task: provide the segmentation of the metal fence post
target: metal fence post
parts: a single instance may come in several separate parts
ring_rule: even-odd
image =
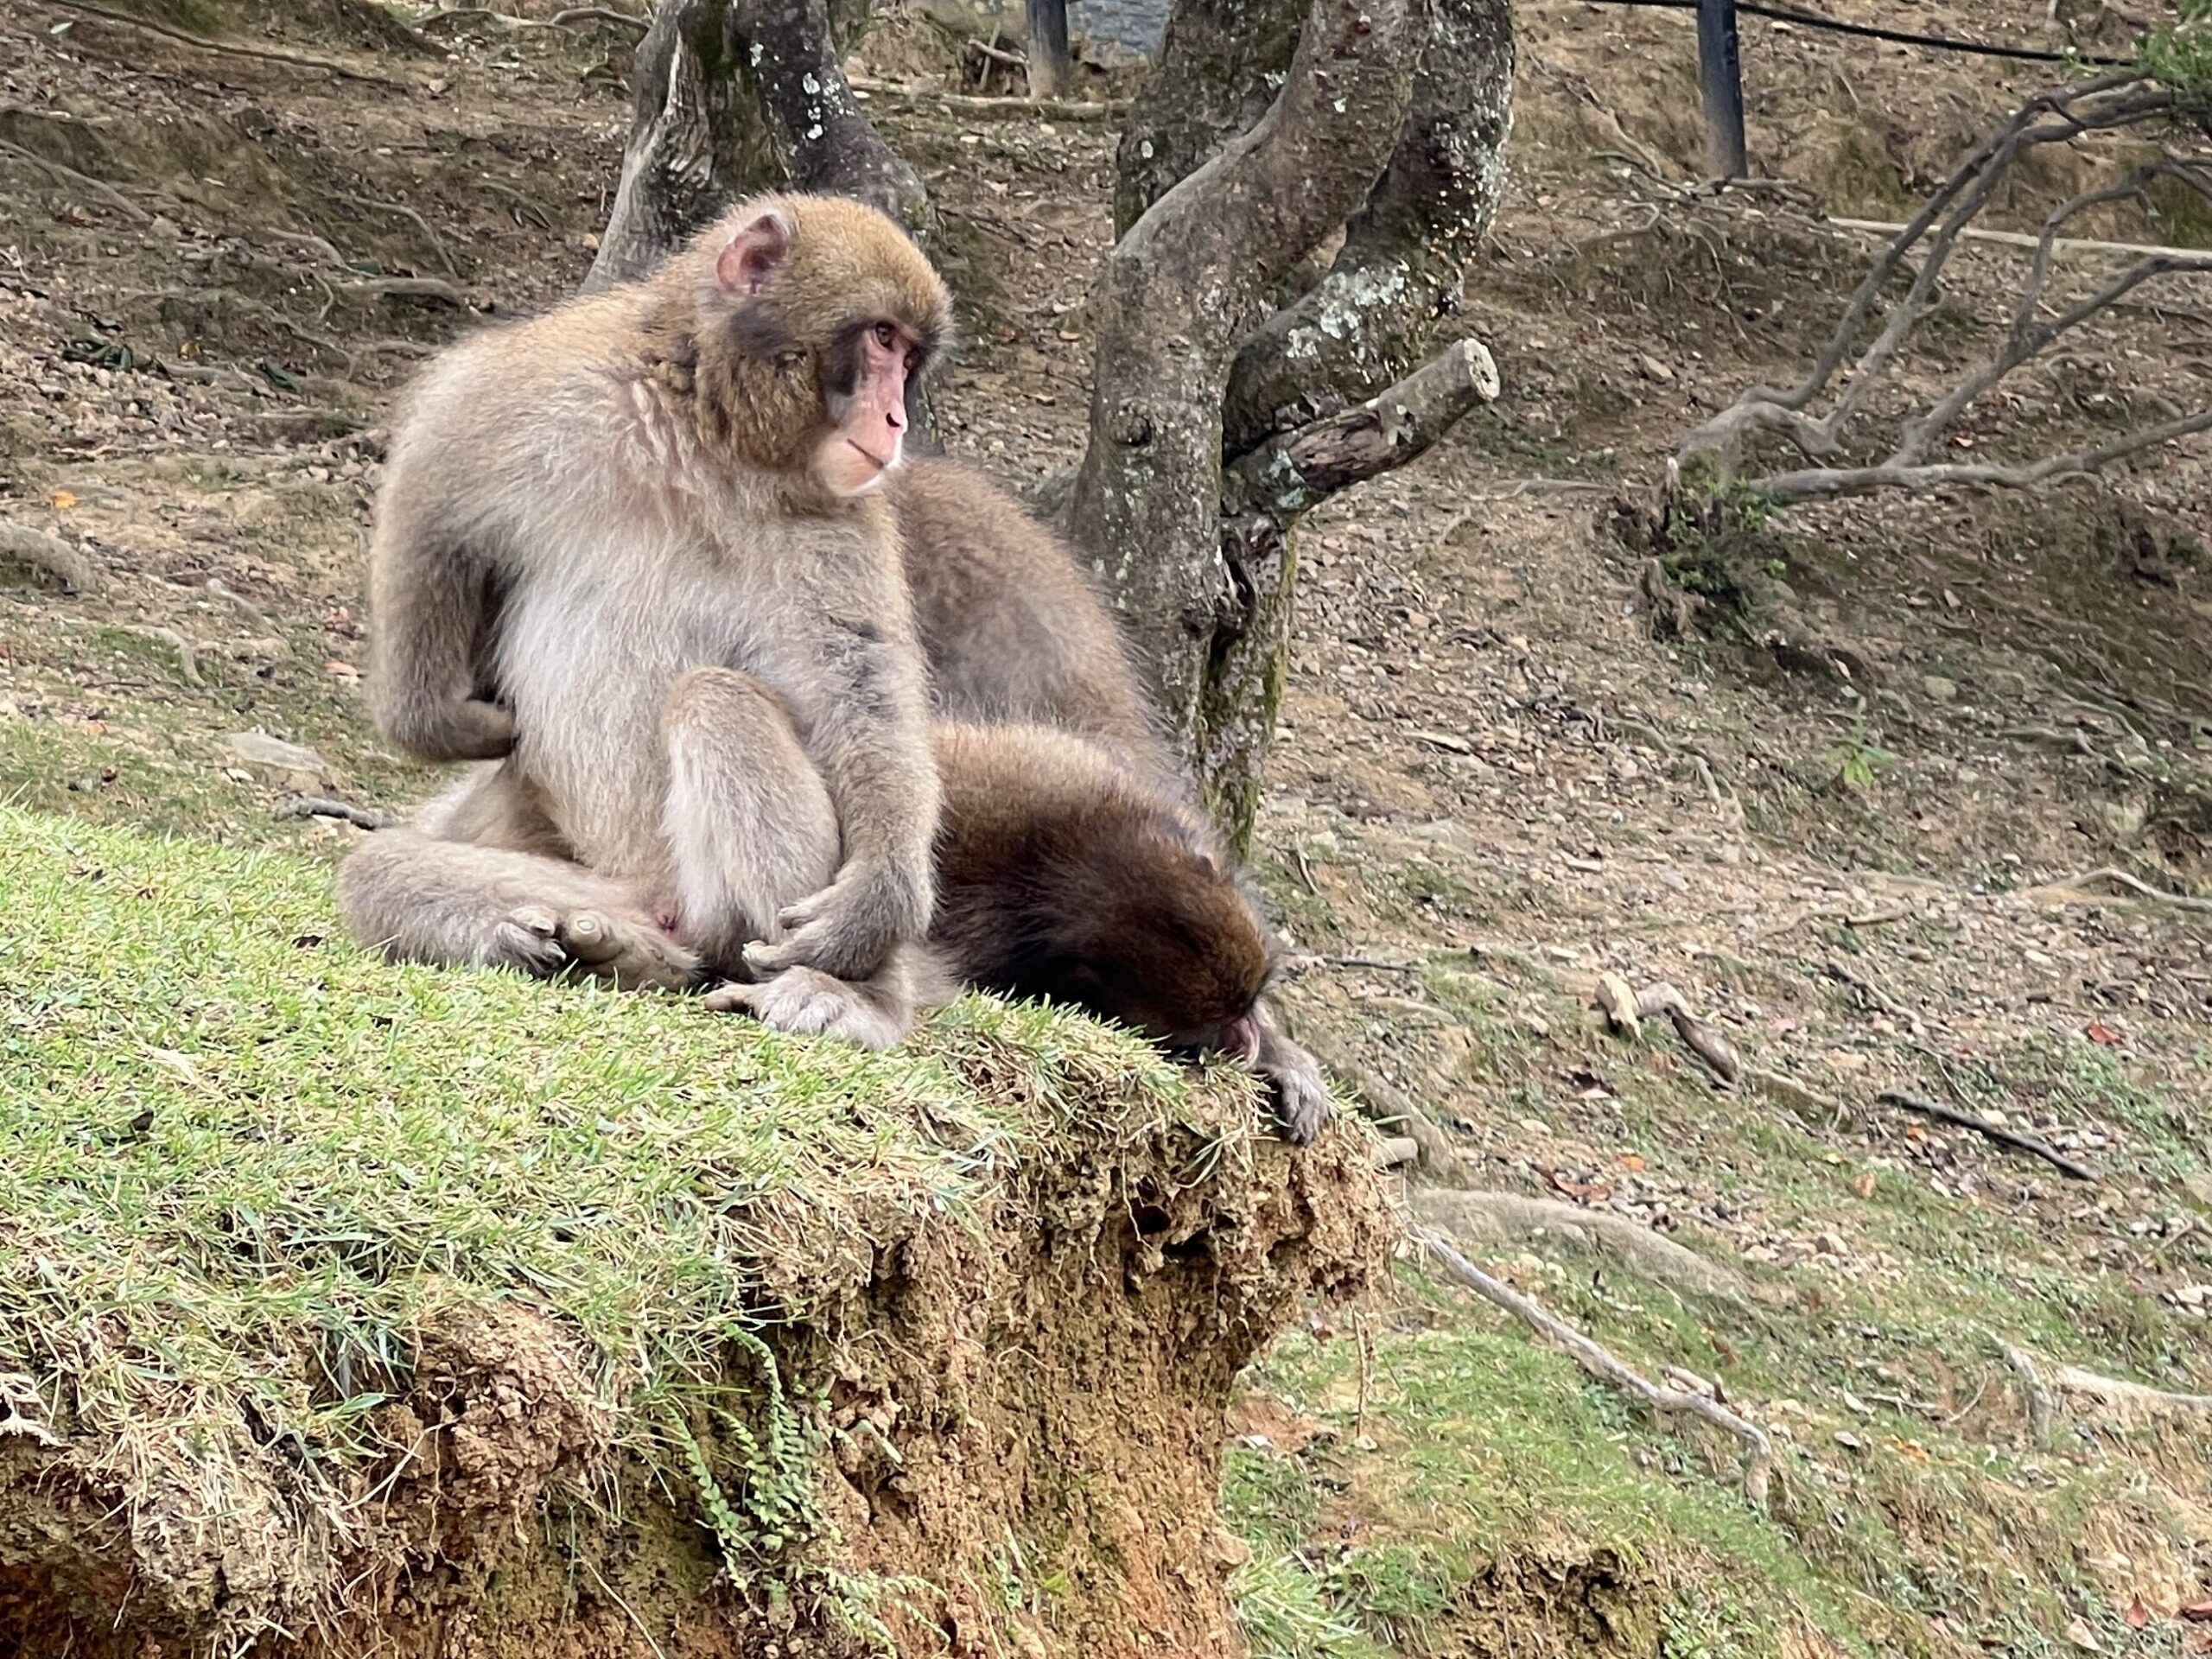
[[[1029,92],[1033,98],[1051,99],[1064,97],[1071,88],[1072,72],[1066,0],[1027,0],[1026,10]]]
[[[1746,143],[1741,83],[1736,0],[1697,0],[1699,67],[1707,136],[1708,170],[1717,180],[1742,178],[1746,174]]]

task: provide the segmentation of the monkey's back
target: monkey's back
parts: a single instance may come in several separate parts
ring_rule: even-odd
[[[1140,673],[1116,620],[1072,551],[973,467],[935,457],[912,461],[891,479],[888,493],[897,515],[918,633],[929,660],[936,711],[945,719],[989,722],[1032,721],[1094,735],[1132,763],[1170,778],[1174,772]]]

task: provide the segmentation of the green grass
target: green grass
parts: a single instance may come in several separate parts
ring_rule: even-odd
[[[394,1453],[379,1408],[404,1394],[423,1332],[481,1310],[513,1309],[549,1321],[568,1345],[586,1404],[612,1420],[611,1440],[695,1497],[721,1536],[785,1543],[804,1486],[786,1465],[810,1451],[772,1407],[759,1429],[768,1467],[699,1469],[690,1424],[711,1421],[726,1448],[733,1389],[761,1411],[760,1331],[868,1286],[877,1246],[931,1218],[980,1226],[992,1203],[1020,1202],[1024,1176],[1186,1122],[1204,1158],[1254,1111],[1255,1090],[1219,1076],[1194,1084],[1147,1048],[1091,1022],[973,997],[941,1014],[906,1049],[882,1057],[705,1014],[689,1001],[383,964],[338,938],[325,868],[302,858],[168,839],[0,807],[0,1370],[30,1379],[39,1418],[116,1476],[129,1507],[161,1506],[166,1525],[249,1529],[259,1491],[337,1530],[364,1498],[362,1471]],[[717,1483],[751,1502],[753,1518],[726,1514]]]
[[[1714,1379],[1776,1438],[1778,1465],[1770,1510],[1746,1503],[1735,1444],[1694,1424],[1655,1419],[1483,1305],[1410,1268],[1356,1341],[1284,1338],[1248,1379],[1303,1429],[1278,1444],[1234,1442],[1225,1458],[1224,1519],[1253,1552],[1236,1584],[1255,1652],[1351,1659],[1382,1646],[1404,1655],[1637,1653],[1716,1659],[1812,1653],[2058,1656],[2078,1624],[2109,1654],[2173,1659],[2182,1636],[2171,1617],[2133,1629],[2122,1615],[2135,1586],[2152,1601],[2196,1567],[2206,1456],[2186,1431],[2118,1429],[2088,1408],[2063,1412],[2050,1442],[2037,1444],[2005,1348],[2185,1392],[2206,1388],[2206,1326],[2142,1294],[2119,1258],[2054,1230],[2051,1209],[2101,1198],[2122,1217],[2147,1211],[2176,1173],[2204,1167],[2202,1115],[2098,1045],[2036,1037],[1995,1056],[1986,1099],[1959,1073],[1960,1098],[2111,1129],[2101,1186],[2080,1189],[2029,1163],[1998,1163],[1981,1196],[1946,1192],[1904,1155],[1904,1123],[1876,1113],[1840,1125],[1804,1124],[1756,1092],[1714,1092],[1670,1041],[1637,1047],[1590,1033],[1564,995],[1543,1007],[1554,1039],[1510,1016],[1502,983],[1439,959],[1423,984],[1471,1037],[1460,1069],[1502,1115],[1578,1062],[1604,1071],[1618,1092],[1605,1145],[1643,1159],[1653,1182],[1714,1195],[1758,1236],[1840,1233],[1844,1254],[1761,1265],[1684,1214],[1675,1240],[1746,1274],[1753,1294],[1742,1304],[1700,1299],[1536,1239],[1491,1252],[1497,1268],[1650,1377],[1672,1366]],[[2200,1281],[2212,1254],[2186,1235],[2165,1249],[2166,1264]],[[2008,1182],[2026,1177],[2052,1194],[2042,1216],[2020,1213]]]

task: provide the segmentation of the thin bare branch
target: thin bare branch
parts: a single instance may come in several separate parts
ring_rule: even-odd
[[[1684,438],[1681,454],[1702,451],[1732,456],[1750,435],[1770,431],[1783,436],[1810,460],[1835,454],[1844,429],[1890,368],[1909,335],[1928,312],[1943,268],[2022,155],[2037,147],[2151,121],[2172,111],[2173,96],[2133,70],[2040,93],[1967,153],[1944,183],[1885,247],[1859,286],[1806,375],[1792,388],[1755,385]],[[1826,414],[1816,416],[1804,412],[1831,387],[1889,289],[1917,252],[1920,260],[1904,296],[1891,307]]]
[[[2121,435],[2093,447],[2017,466],[1992,463],[1936,463],[1904,467],[1888,462],[1857,467],[1800,469],[1758,480],[1751,487],[1777,505],[1809,499],[1859,495],[1892,487],[1917,494],[1955,486],[2029,487],[2055,480],[2094,474],[2116,460],[2212,428],[2212,409]]]

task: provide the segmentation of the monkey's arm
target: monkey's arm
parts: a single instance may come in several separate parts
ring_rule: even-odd
[[[497,759],[512,748],[515,725],[508,711],[475,695],[486,664],[479,660],[488,634],[495,571],[488,560],[455,524],[455,506],[439,497],[430,479],[418,479],[404,450],[396,448],[378,498],[371,556],[371,701],[378,728],[395,743],[421,760],[443,761]]]
[[[928,734],[926,683],[918,647],[907,627],[831,616],[831,636],[817,659],[828,684],[817,699],[804,739],[836,808],[843,861],[831,886],[783,912],[784,939],[747,947],[747,965],[763,976],[804,965],[850,982],[874,974],[896,944],[925,938],[934,903],[933,851],[941,794]]]

